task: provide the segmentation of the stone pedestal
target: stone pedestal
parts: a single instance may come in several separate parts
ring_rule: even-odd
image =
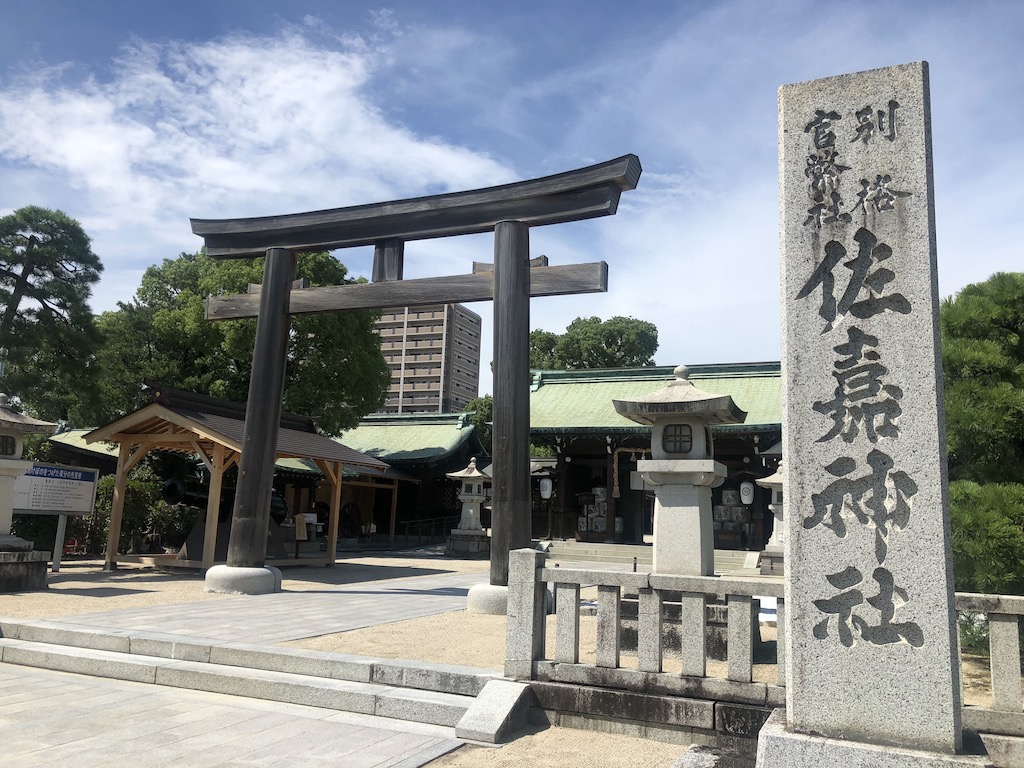
[[[225,594],[254,595],[274,593],[282,591],[281,585],[282,579],[280,570],[273,566],[251,567],[244,567],[224,565],[215,565],[206,572],[204,591]]]
[[[656,494],[654,520],[653,571],[660,574],[698,575],[714,575],[714,554],[711,488],[720,484],[725,478],[726,468],[717,461],[708,460],[650,460],[638,462],[638,469],[647,483],[655,487]]]
[[[467,599],[467,613],[490,615],[507,615],[508,587],[503,585],[494,585],[487,583],[472,585],[469,591]]]
[[[767,576],[776,576],[780,577],[784,576],[784,555],[782,550],[765,549],[760,553],[759,564],[760,574]]]
[[[825,766],[841,766],[845,768],[991,768],[994,764],[986,756],[940,753],[858,742],[788,731],[786,727],[786,709],[776,709],[759,732],[756,765],[760,768],[821,768]]]
[[[452,530],[446,542],[446,555],[475,557],[473,556],[488,557],[490,551],[489,538],[483,530],[466,530],[458,528]]]
[[[0,551],[0,593],[6,593],[43,590],[48,588],[46,576],[46,569],[50,556],[49,552],[31,550],[31,543],[25,542],[29,545],[29,549],[21,551]]]
[[[0,464],[0,593],[47,590],[46,568],[51,555],[47,551],[32,551],[33,543],[10,534],[12,521],[14,484],[16,478],[26,473],[32,466],[34,462],[17,459],[1,459]]]

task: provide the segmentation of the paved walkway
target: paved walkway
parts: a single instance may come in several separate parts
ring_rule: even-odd
[[[354,768],[369,766],[415,768],[457,747],[454,729],[296,705],[64,673],[0,663],[0,766],[57,765],[73,768],[182,766],[223,767],[338,765]],[[463,609],[469,587],[486,579],[486,573],[435,573],[383,581],[340,584],[327,590],[291,592],[61,617],[60,622],[95,627],[152,631],[230,642],[272,644]]]
[[[199,766],[206,768],[234,768],[342,765],[348,768],[380,767],[415,768],[458,746],[452,729],[310,707],[0,664],[0,766],[48,765],[69,768],[143,768]]]
[[[367,583],[341,584],[329,590],[280,593],[203,602],[77,615],[62,618],[62,622],[97,627],[162,632],[223,641],[273,644],[464,609],[469,586],[487,580],[487,574],[472,573],[445,573]]]

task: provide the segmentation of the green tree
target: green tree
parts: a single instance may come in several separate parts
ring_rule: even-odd
[[[476,398],[467,404],[466,411],[473,413],[471,421],[482,444],[488,455],[492,455],[492,429],[491,424],[493,412],[493,397],[488,394]]]
[[[630,317],[616,316],[604,321],[597,317],[576,318],[561,335],[539,330],[530,333],[530,364],[532,368],[565,370],[649,366],[654,365],[653,356],[658,347],[658,333],[655,324]]]
[[[1024,484],[1024,337],[1024,273],[997,273],[985,282],[971,285],[942,302],[940,311],[950,483],[950,497],[955,583],[958,590],[1024,594]]]
[[[98,281],[103,266],[91,249],[90,240],[79,223],[62,212],[28,206],[0,219],[0,346],[8,351],[4,387],[43,418],[56,419],[75,417],[75,410],[92,399],[92,373],[91,356],[96,340],[92,314],[88,304],[92,286]]]
[[[239,293],[262,279],[262,260],[216,260],[201,254],[185,254],[147,270],[132,302],[119,304],[117,311],[103,314],[97,321],[105,341],[97,356],[104,393],[104,413],[97,421],[105,421],[136,408],[144,402],[143,381],[150,381],[242,402],[247,398],[256,320],[206,321],[205,300],[208,295]],[[292,321],[284,396],[285,410],[316,416],[323,431],[333,435],[356,424],[363,415],[376,409],[383,401],[390,378],[373,325],[376,315],[368,311],[295,316]],[[314,286],[348,283],[346,268],[327,253],[300,255],[297,272]]]
[[[967,286],[957,295],[942,302],[940,315],[941,319],[948,449],[951,478],[987,482],[1024,482],[1024,325],[1024,273],[997,273],[985,282]]]

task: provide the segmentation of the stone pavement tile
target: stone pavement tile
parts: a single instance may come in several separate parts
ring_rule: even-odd
[[[160,632],[225,641],[274,643],[331,633],[450,611],[464,607],[468,588],[481,580],[481,573],[444,573],[384,583],[343,585],[331,590],[304,592],[288,592],[182,606],[164,606],[87,614],[66,618],[68,622],[80,625]]]
[[[191,766],[274,766],[333,764],[351,766],[421,765],[438,754],[442,746],[454,746],[451,729],[416,724],[414,733],[402,733],[403,723],[309,707],[105,679],[94,679],[42,669],[20,668],[22,690],[31,693],[36,686],[43,692],[54,688],[54,681],[87,688],[90,680],[100,692],[96,695],[51,695],[44,698],[61,703],[62,711],[47,705],[43,716],[24,721],[4,719],[4,707],[0,702],[0,766],[57,765],[73,768],[132,766],[149,768]],[[337,758],[345,753],[344,763]]]

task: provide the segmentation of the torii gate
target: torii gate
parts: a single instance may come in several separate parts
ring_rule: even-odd
[[[607,265],[603,262],[562,266],[530,266],[529,227],[615,215],[621,193],[635,188],[642,170],[636,155],[627,155],[611,161],[547,177],[476,190],[291,215],[225,220],[191,220],[193,232],[203,237],[208,255],[217,258],[251,258],[266,255],[262,288],[257,293],[209,298],[207,319],[258,318],[245,428],[226,571],[207,575],[207,589],[254,593],[274,591],[273,577],[252,572],[263,567],[273,469],[273,450],[281,409],[290,314],[494,300],[493,507],[490,584],[507,586],[509,550],[530,546],[529,427],[529,297],[607,291]],[[471,275],[402,280],[405,241],[493,231],[495,235],[493,272],[478,264]],[[374,244],[373,283],[312,288],[294,285],[297,253],[335,249]]]

